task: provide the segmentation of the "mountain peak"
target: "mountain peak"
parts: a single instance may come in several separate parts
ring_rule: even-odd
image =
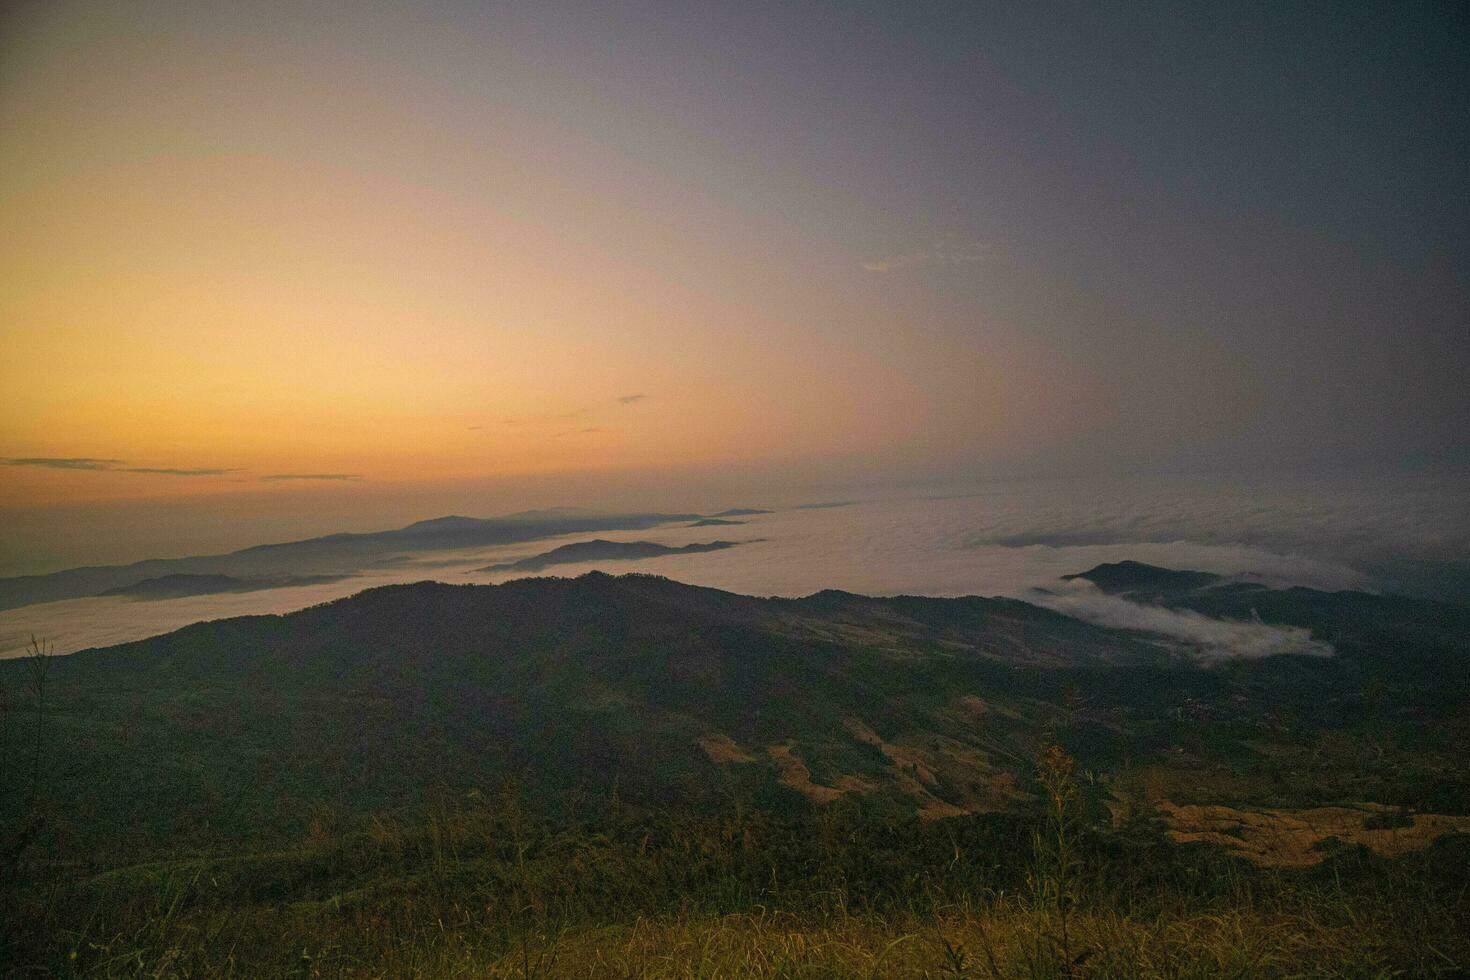
[[[1104,592],[1111,594],[1124,594],[1140,592],[1159,593],[1171,593],[1191,591],[1216,584],[1222,580],[1221,576],[1207,572],[1171,569],[1133,560],[1126,560],[1114,563],[1102,563],[1087,571],[1062,577],[1066,581],[1081,579],[1090,582]]]

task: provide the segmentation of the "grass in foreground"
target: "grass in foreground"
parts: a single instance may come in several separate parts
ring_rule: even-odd
[[[1337,888],[1327,881],[1258,883],[1259,893],[1212,900],[1165,896],[1171,907],[1159,909],[1156,896],[1134,911],[1121,896],[1089,897],[1068,910],[1068,953],[1063,955],[1058,912],[1018,895],[992,894],[910,911],[861,911],[843,908],[843,895],[830,895],[827,907],[799,911],[669,912],[598,921],[523,910],[494,911],[418,894],[371,902],[213,904],[202,878],[186,884],[170,879],[133,904],[53,907],[43,935],[33,936],[28,956],[11,963],[13,975],[136,977],[841,977],[1098,977],[1333,976],[1362,977],[1463,975],[1470,961],[1466,911],[1435,893],[1432,905],[1358,881]],[[1389,869],[1380,885],[1407,869]]]
[[[529,814],[512,793],[442,805],[412,821],[378,818],[349,827],[327,815],[293,848],[230,855],[210,854],[112,868],[34,860],[6,890],[0,962],[11,976],[142,977],[975,977],[1456,976],[1470,971],[1470,837],[1445,837],[1427,850],[1387,859],[1355,846],[1328,847],[1324,862],[1309,868],[1261,868],[1205,843],[1181,847],[1145,812],[1115,828],[1060,752],[1045,756],[1037,788],[1046,805],[1036,815],[894,821],[842,805],[787,818],[741,808],[701,815],[595,808],[552,816]]]

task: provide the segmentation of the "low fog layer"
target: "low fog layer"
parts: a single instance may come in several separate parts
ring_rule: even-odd
[[[1086,581],[1075,580],[1061,583],[1051,589],[1031,591],[1023,596],[1027,600],[1081,620],[1108,627],[1144,631],[1179,641],[1199,660],[1212,661],[1233,658],[1256,658],[1279,654],[1326,656],[1334,652],[1330,645],[1312,638],[1310,631],[1301,628],[1270,625],[1256,621],[1230,621],[1212,618],[1190,610],[1176,610],[1138,603],[1104,593]]]

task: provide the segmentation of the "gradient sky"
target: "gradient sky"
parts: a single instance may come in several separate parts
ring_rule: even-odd
[[[1034,472],[1463,465],[1470,441],[1470,17],[1464,4],[1335,4],[629,3],[46,3],[5,4],[0,39],[0,508],[21,509],[144,498],[430,485],[719,467],[898,477]]]

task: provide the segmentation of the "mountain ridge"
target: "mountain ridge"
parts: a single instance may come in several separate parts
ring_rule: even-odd
[[[513,561],[487,566],[477,570],[489,573],[507,571],[537,571],[560,564],[576,564],[589,562],[637,560],[684,554],[698,554],[724,550],[756,541],[739,542],[722,540],[673,546],[647,541],[620,542],[603,539],[593,539],[566,544],[539,554]]]

